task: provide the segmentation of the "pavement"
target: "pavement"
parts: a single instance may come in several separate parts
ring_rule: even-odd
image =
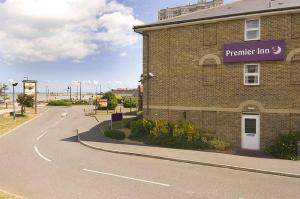
[[[0,111],[0,115],[8,114],[14,111],[12,110],[14,109],[3,109],[1,110]],[[16,112],[20,112],[22,110],[20,108],[16,108]]]
[[[231,169],[253,172],[290,177],[300,178],[300,161],[295,161],[276,159],[263,154],[247,151],[242,152],[243,155],[236,155],[212,152],[191,150],[173,149],[167,148],[146,146],[135,142],[131,142],[127,140],[124,142],[111,139],[106,137],[100,130],[99,126],[108,123],[107,118],[97,118],[99,125],[85,131],[79,129],[79,141],[85,145],[92,148],[104,151],[128,155],[132,155],[174,161],[195,164]],[[258,157],[247,156],[248,154],[253,155],[257,155]]]
[[[149,158],[111,153],[92,149],[77,143],[76,129],[90,130],[92,126],[95,130],[99,124],[94,118],[84,116],[83,107],[75,107],[46,107],[42,109],[41,116],[1,138],[0,143],[0,189],[12,193],[23,196],[29,199],[127,199],[163,199],[167,198],[178,199],[209,199],[214,198],[227,199],[263,199],[267,198],[282,199],[298,199],[300,194],[300,179],[288,177],[270,175],[220,168]],[[144,147],[153,153],[158,150],[153,147]],[[168,150],[168,153],[185,153],[184,151]],[[105,143],[114,145],[114,147],[124,145],[116,143]],[[225,157],[223,154],[219,154],[218,158]],[[137,145],[128,145],[132,147]]]

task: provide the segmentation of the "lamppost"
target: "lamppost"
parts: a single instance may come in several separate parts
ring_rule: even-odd
[[[80,83],[80,103],[82,101],[82,97],[81,99],[82,94],[82,90],[81,89],[82,89],[81,85],[82,87],[82,82],[80,80],[79,85]]]
[[[70,90],[70,95],[69,98],[70,96],[70,101],[72,101],[72,87],[70,86],[68,86],[68,90]]]
[[[14,83],[12,84],[13,88],[13,117],[15,121],[16,119],[15,105],[15,88],[18,84],[19,83]]]

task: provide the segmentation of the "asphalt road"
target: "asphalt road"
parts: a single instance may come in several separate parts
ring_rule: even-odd
[[[107,153],[87,148],[76,142],[75,129],[80,128],[92,127],[98,124],[93,118],[85,117],[80,107],[72,108],[47,107],[43,111],[44,113],[40,117],[0,139],[0,189],[21,195],[30,199],[170,199],[191,199],[198,198],[204,199],[208,198],[235,199],[264,199],[268,198],[277,199],[300,199],[300,179],[260,174],[180,163],[154,159]]]

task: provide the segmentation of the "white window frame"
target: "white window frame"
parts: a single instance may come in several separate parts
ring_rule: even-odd
[[[246,19],[245,22],[245,26],[244,31],[245,33],[244,32],[245,41],[251,41],[260,40],[261,38],[261,19],[259,18],[252,18],[250,19]],[[247,28],[247,23],[248,21],[252,21],[254,20],[258,20],[258,28]],[[258,37],[253,39],[248,39],[247,36],[247,32],[249,32],[250,31],[258,31]]]
[[[258,63],[248,63],[244,65],[244,85],[247,86],[256,86],[260,85],[260,64]],[[258,72],[256,73],[248,73],[247,70],[247,66],[251,66],[254,65],[258,66]],[[256,83],[250,83],[246,82],[246,77],[248,77],[249,76],[257,76],[258,80],[258,82]]]

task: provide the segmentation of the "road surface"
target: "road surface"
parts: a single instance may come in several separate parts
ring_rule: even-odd
[[[264,199],[268,198],[277,199],[300,199],[300,179],[260,174],[217,168],[201,166],[155,159],[107,153],[87,148],[76,142],[75,129],[97,126],[97,122],[93,118],[85,117],[81,107],[66,108],[62,107],[46,107],[40,117],[0,139],[0,189],[24,196],[29,199],[168,199],[210,199],[214,198],[229,199]]]

